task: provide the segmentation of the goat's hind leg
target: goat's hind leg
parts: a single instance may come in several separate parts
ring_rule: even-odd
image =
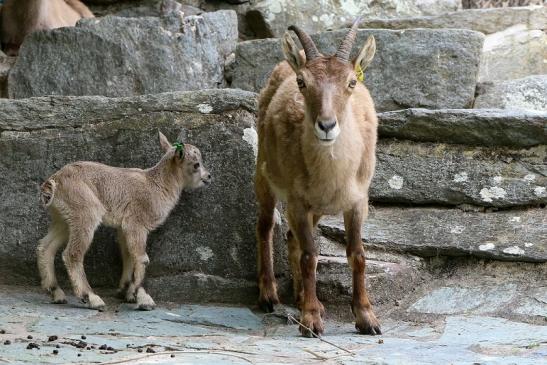
[[[261,172],[257,171],[255,186],[256,194],[259,207],[258,219],[256,232],[257,246],[257,265],[258,269],[259,301],[260,308],[266,312],[273,312],[274,305],[279,303],[277,288],[273,266],[273,238],[274,216],[276,201],[267,181],[263,176]]]
[[[134,297],[136,301],[138,309],[143,310],[150,310],[155,309],[156,305],[153,299],[145,290],[142,285],[145,277],[146,266],[149,264],[149,258],[146,252],[146,243],[148,232],[140,228],[133,229],[127,228],[124,232],[126,239],[128,252],[133,264],[133,273],[132,281],[129,285],[126,294],[127,298]]]
[[[38,267],[41,279],[41,285],[51,295],[53,303],[58,304],[63,304],[67,302],[64,291],[59,287],[55,273],[54,262],[57,251],[64,245],[65,245],[68,239],[68,228],[65,222],[56,214],[52,212],[52,220],[47,235],[39,241],[39,244],[37,250],[37,259]]]
[[[83,217],[75,221],[71,221],[69,228],[69,241],[67,246],[62,255],[68,274],[72,284],[75,295],[85,303],[87,303],[89,308],[100,310],[104,309],[105,303],[99,296],[94,293],[89,284],[84,269],[84,257],[93,239],[94,233],[100,222],[100,219],[93,217]]]

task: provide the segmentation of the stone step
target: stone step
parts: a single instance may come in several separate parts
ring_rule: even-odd
[[[464,211],[457,209],[388,207],[377,207],[372,209],[368,218],[362,228],[363,239],[366,246],[409,253],[423,257],[448,256],[472,256],[500,260],[535,262],[547,262],[547,209],[529,209],[489,213]],[[337,240],[343,240],[345,230],[342,217],[324,217],[319,224],[321,230],[324,234]]]
[[[547,145],[541,145],[527,149],[474,147],[459,145],[438,144],[391,140],[380,140],[377,147],[377,165],[370,191],[370,199],[379,202],[447,205],[471,204],[481,206],[506,207],[539,205],[547,203],[547,172],[546,167]]]
[[[359,30],[353,50],[354,57],[369,35],[375,35],[377,46],[376,55],[365,76],[365,83],[371,92],[378,111],[384,111],[416,107],[435,109],[448,108],[469,108],[473,102],[480,55],[484,36],[480,33],[467,30],[442,30],[420,29],[403,31],[377,30]],[[264,85],[275,65],[283,59],[281,43],[278,38],[241,42],[237,46],[235,62],[232,71],[232,87],[258,92]],[[332,55],[348,30],[340,30],[311,35],[321,53]]]
[[[536,75],[514,80],[495,82],[480,83],[477,88],[477,96],[474,104],[474,108],[495,108],[510,109],[535,110],[547,112],[547,74],[545,75]],[[547,120],[546,116],[543,121]]]
[[[224,76],[224,65],[227,56],[234,52],[238,35],[236,14],[232,11],[220,11],[182,18],[178,16],[133,18],[109,17],[81,20],[77,26],[33,33],[26,39],[20,51],[18,59],[9,76],[8,89],[10,98],[21,98],[46,95],[87,95],[128,96],[172,91],[191,90],[221,87],[225,85]]]
[[[361,28],[398,29],[427,28],[439,28],[468,29],[488,34],[499,32],[517,24],[525,24],[530,29],[544,29],[547,22],[547,7],[543,6],[530,6],[526,7],[512,7],[481,9],[469,9],[429,16],[401,17],[388,19],[382,18],[364,18],[360,25]]]
[[[543,112],[508,110],[484,110],[450,109],[433,110],[423,109],[408,109],[399,111],[379,113],[379,137],[402,139],[423,142],[434,142],[462,144],[472,146],[499,146],[530,147],[542,144],[547,144],[547,113]]]

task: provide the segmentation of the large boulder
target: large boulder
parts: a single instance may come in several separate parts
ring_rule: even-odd
[[[404,31],[382,30],[359,30],[353,51],[354,57],[369,35],[375,35],[377,47],[376,55],[365,76],[365,83],[370,90],[378,110],[383,111],[417,107],[436,109],[445,108],[469,108],[473,102],[483,35],[477,32],[465,30],[440,30],[418,29]],[[259,91],[264,85],[275,65],[283,59],[280,39],[265,39],[238,43],[235,62],[231,71],[233,78],[231,86],[252,91]],[[333,54],[348,30],[318,33],[312,36],[320,51],[326,54]]]
[[[542,29],[547,22],[547,7],[541,6],[531,6],[529,7],[516,7],[481,9],[473,9],[428,16],[404,17],[387,19],[377,18],[365,18],[360,25],[363,28],[400,29],[423,28],[444,28],[469,29],[481,32],[485,34],[489,34],[502,31],[512,26],[522,24],[526,25],[528,29]]]
[[[477,109],[450,109],[438,110],[416,109],[406,109],[406,110],[378,113],[380,137],[403,139],[421,142],[438,142],[462,144],[472,146],[498,146],[531,147],[547,143],[547,135],[544,131],[547,127],[547,113],[529,111]]]
[[[511,27],[503,31],[491,34],[485,37],[484,47],[481,59],[479,75],[479,81],[496,81],[516,79],[532,75],[536,75],[547,74],[547,62],[544,61],[547,57],[547,35],[543,29],[546,26],[544,21],[543,28],[537,29],[531,29],[526,25],[522,24]]]
[[[181,92],[116,99],[101,97],[47,97],[18,100],[0,100],[0,175],[2,210],[0,214],[0,282],[38,282],[35,260],[36,243],[47,231],[47,216],[38,199],[38,186],[51,174],[67,163],[79,160],[91,160],[124,167],[150,167],[161,157],[157,133],[161,129],[172,141],[179,135],[200,148],[214,181],[210,188],[191,193],[184,193],[180,202],[164,225],[149,236],[148,251],[151,261],[147,274],[151,291],[165,299],[178,298],[188,300],[202,299],[224,301],[256,301],[255,201],[253,185],[256,145],[255,119],[256,97],[253,93],[227,89],[195,92]],[[90,253],[86,257],[86,269],[92,285],[115,286],[120,272],[117,246],[111,230],[101,229],[97,234]],[[57,260],[58,271],[62,273],[62,261]]]
[[[109,17],[83,20],[75,27],[36,32],[28,37],[21,48],[18,59],[9,76],[9,97],[16,98],[49,95],[87,95],[126,96],[173,91],[224,87],[224,66],[226,57],[234,51],[238,35],[236,14],[232,11],[219,11],[198,16],[180,17],[175,14],[161,18],[156,17],[132,18]]]
[[[532,110],[547,111],[547,75],[536,75],[520,79],[487,83],[482,83],[478,88],[478,95],[475,100],[474,108],[492,108]]]
[[[438,1],[426,0],[368,0],[364,1],[354,0],[344,1],[342,5],[339,0],[322,0],[318,1],[300,0],[296,1],[278,0],[262,0],[254,2],[247,11],[246,18],[250,28],[261,38],[272,37],[281,37],[289,25],[298,25],[308,32],[317,32],[341,27],[349,21],[355,19],[359,16],[389,18],[399,16],[428,15],[438,14],[458,10],[461,1],[455,0],[442,0]]]
[[[363,239],[368,247],[375,248],[391,249],[402,252],[409,252],[422,257],[443,256],[464,256],[469,255],[500,260],[510,260],[536,262],[547,262],[547,242],[544,238],[547,234],[547,228],[543,223],[547,218],[547,210],[534,209],[488,213],[455,209],[435,208],[376,207],[364,223],[362,229]],[[342,217],[327,217],[320,222],[321,231],[334,239],[343,241],[345,230]]]
[[[480,206],[507,207],[538,205],[547,203],[547,178],[546,173],[547,145],[540,145],[523,150],[518,148],[506,148],[472,147],[460,145],[425,143],[391,140],[380,140],[377,149],[378,162],[370,193],[371,200],[380,202],[395,203],[430,204],[450,205],[471,204]]]

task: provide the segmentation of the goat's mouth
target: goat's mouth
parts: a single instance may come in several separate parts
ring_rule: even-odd
[[[321,145],[328,146],[333,145],[336,139],[337,138],[328,138],[330,139],[324,138],[318,138]]]

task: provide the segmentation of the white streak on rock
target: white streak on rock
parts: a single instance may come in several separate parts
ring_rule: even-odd
[[[242,139],[250,145],[252,146],[254,155],[256,160],[258,153],[258,136],[256,131],[253,127],[249,127],[244,129]]]
[[[499,184],[503,181],[503,177],[501,176],[495,176],[493,179],[493,180],[495,184]]]
[[[517,216],[515,216],[511,218],[510,221],[510,222],[514,222],[519,223],[521,222],[521,217]]]
[[[468,181],[468,174],[465,172],[461,172],[455,175],[454,176],[453,181],[456,182],[464,182]]]
[[[488,243],[479,246],[479,250],[483,251],[487,251],[492,250],[496,247],[495,246],[493,243]]]
[[[211,105],[201,103],[203,104],[198,104],[197,108],[201,113],[206,114],[207,114],[214,110],[213,109]]]
[[[525,253],[525,251],[517,246],[512,246],[510,247],[506,248],[503,250],[503,254],[504,253],[512,255],[521,255]]]
[[[393,189],[399,190],[403,187],[404,181],[404,180],[401,176],[395,175],[391,177],[388,182],[389,186]]]
[[[524,246],[528,248],[533,246],[535,244],[531,243],[527,242],[528,243],[524,243]]]
[[[534,194],[539,197],[545,197],[547,195],[546,192],[546,188],[541,186],[536,186],[534,189]]]
[[[528,174],[526,175],[525,175],[523,179],[526,181],[531,182],[535,180],[536,176],[537,175],[532,174]]]
[[[450,229],[450,233],[457,234],[461,234],[465,229],[465,227],[463,226],[455,226]]]
[[[493,186],[495,187],[481,189],[480,194],[483,201],[488,202],[492,202],[494,198],[495,199],[501,199],[506,197],[507,192],[503,189],[499,187]]]
[[[200,258],[202,261],[206,261],[212,257],[214,256],[214,254],[211,248],[203,246],[199,246],[201,247],[196,248],[197,253],[199,254]]]

